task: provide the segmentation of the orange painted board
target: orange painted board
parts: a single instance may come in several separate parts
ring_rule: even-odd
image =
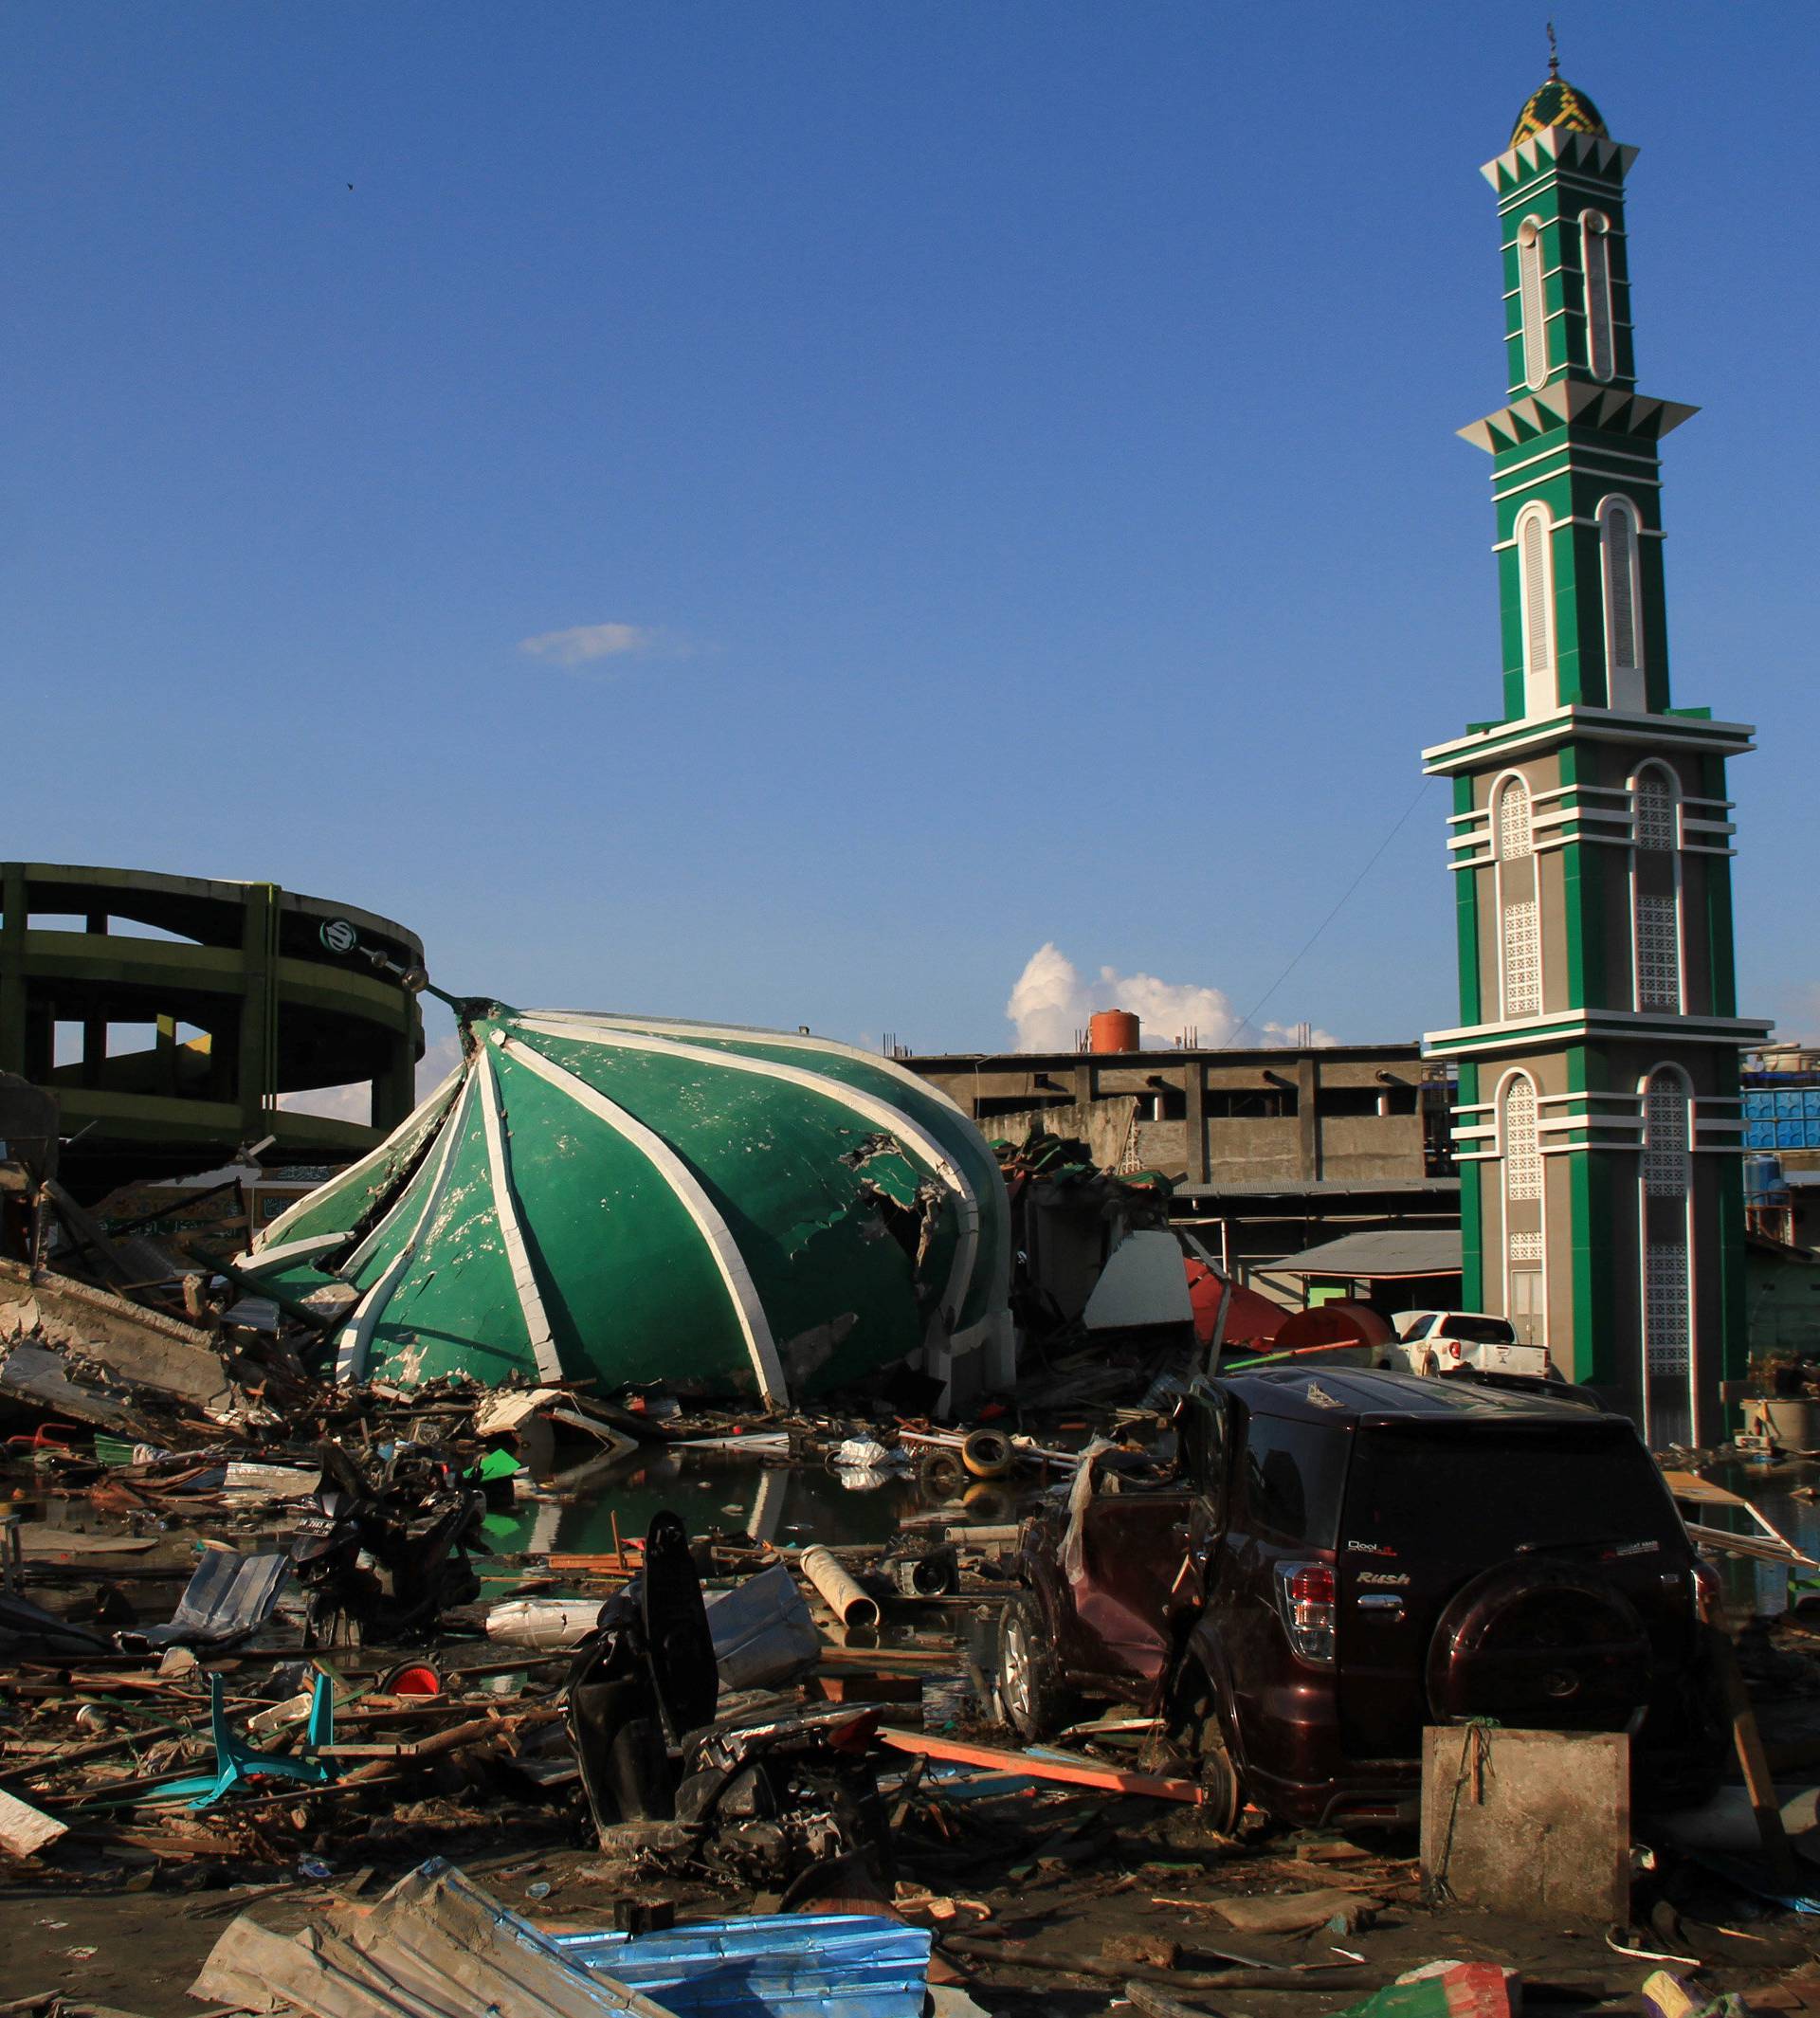
[[[976,1745],[887,1726],[876,1733],[882,1742],[902,1752],[1057,1782],[1198,1805],[1206,1800],[1203,1788],[1192,1781],[1128,1773],[1084,1760],[1065,1760],[1021,1751]]]

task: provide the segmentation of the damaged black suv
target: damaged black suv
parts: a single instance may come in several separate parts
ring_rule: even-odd
[[[1178,1409],[1176,1475],[1156,1487],[1076,1495],[1025,1523],[1019,1546],[1023,1590],[1006,1608],[998,1689],[1008,1719],[1030,1741],[1072,1718],[1084,1696],[1149,1708],[1203,1771],[1217,1822],[1230,1823],[1244,1800],[1294,1823],[1413,1819],[1424,1725],[1483,1718],[1531,1728],[1629,1731],[1638,1801],[1657,1807],[1703,1798],[1718,1782],[1726,1738],[1703,1619],[1716,1591],[1633,1425],[1583,1401],[1388,1371],[1285,1368],[1197,1382]]]

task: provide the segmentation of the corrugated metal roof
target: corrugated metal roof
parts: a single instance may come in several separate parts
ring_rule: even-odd
[[[1381,1279],[1458,1274],[1463,1268],[1462,1237],[1456,1228],[1403,1228],[1349,1234],[1264,1266],[1266,1273]]]
[[[1431,1196],[1442,1201],[1457,1201],[1460,1193],[1459,1178],[1410,1177],[1372,1180],[1320,1180],[1247,1179],[1190,1184],[1176,1182],[1171,1194],[1175,1198],[1200,1199],[1219,1197],[1282,1196],[1319,1202],[1326,1198],[1372,1197],[1392,1192]]]

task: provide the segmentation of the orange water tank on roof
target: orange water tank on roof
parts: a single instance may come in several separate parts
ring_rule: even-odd
[[[1139,1048],[1140,1024],[1137,1013],[1119,1009],[1095,1011],[1091,1016],[1089,1027],[1089,1050],[1094,1053],[1119,1053],[1134,1052]]]

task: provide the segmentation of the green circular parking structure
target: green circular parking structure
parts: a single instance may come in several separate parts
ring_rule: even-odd
[[[55,1094],[60,1101],[64,1179],[75,1191],[97,1195],[123,1180],[191,1171],[256,1143],[266,1165],[339,1163],[367,1153],[412,1110],[415,1065],[425,1046],[418,1003],[404,978],[422,967],[423,946],[405,927],[355,907],[264,883],[217,881],[138,870],[28,863],[0,863],[0,1067]],[[300,1114],[282,1100],[332,1088],[348,1088],[348,1118]]]

